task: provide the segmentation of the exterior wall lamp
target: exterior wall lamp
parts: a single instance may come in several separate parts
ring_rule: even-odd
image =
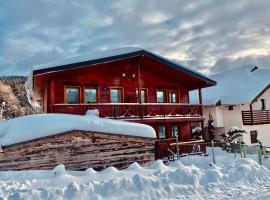
[[[135,78],[136,76],[136,74],[135,73],[125,72],[123,74],[122,72],[122,77],[126,77],[128,79]]]

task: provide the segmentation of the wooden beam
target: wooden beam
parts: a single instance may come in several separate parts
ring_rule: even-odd
[[[141,119],[143,119],[142,107],[141,94],[141,85],[142,87],[141,82],[141,68],[139,60],[137,66],[138,72],[137,71],[138,75],[138,101],[140,105],[139,108],[139,114]]]
[[[198,90],[199,98],[200,109],[200,113],[203,117],[203,113],[202,98],[202,91],[200,87]],[[204,122],[202,119],[201,124],[202,133],[202,137],[205,141],[204,127]]]
[[[54,92],[55,88],[54,79],[51,79],[50,82],[50,90],[49,88],[50,92],[50,112],[53,112],[53,107],[55,103],[55,90]]]

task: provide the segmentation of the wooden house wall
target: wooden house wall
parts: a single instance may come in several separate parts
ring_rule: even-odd
[[[55,74],[51,79],[54,80],[54,83],[50,82],[51,86],[51,93],[54,92],[54,99],[49,99],[48,104],[52,103],[53,100],[55,104],[60,104],[64,103],[64,86],[67,85],[81,86],[81,87],[90,85],[97,86],[99,93],[99,103],[110,103],[110,87],[118,87],[123,88],[124,98],[124,103],[133,103],[137,102],[136,94],[136,90],[138,87],[137,66],[132,66],[128,63],[119,63],[115,64],[109,63],[111,64],[104,64],[101,66],[96,66],[83,69],[72,70]],[[141,77],[143,81],[142,88],[147,88],[148,98],[148,103],[156,103],[156,91],[159,89],[163,89],[168,91],[172,90],[177,92],[178,97],[178,101],[182,103],[188,103],[189,99],[188,95],[188,91],[181,83],[174,80],[158,71],[156,72],[151,70],[146,67],[141,66]],[[135,78],[127,79],[126,77],[122,77],[122,73],[125,72],[135,73],[136,77]],[[83,95],[81,90],[81,103],[83,103]],[[119,81],[119,84],[116,84],[117,80]]]
[[[88,132],[82,131],[71,131],[69,132],[35,140],[11,146],[4,147],[4,153],[0,153],[0,170],[16,170],[39,169],[51,169],[60,164],[64,164],[67,170],[84,170],[91,167],[97,170],[100,170],[110,166],[116,167],[120,169],[125,168],[130,164],[136,161],[141,165],[148,165],[155,160],[155,151],[154,147],[155,143],[154,139],[130,136]]]

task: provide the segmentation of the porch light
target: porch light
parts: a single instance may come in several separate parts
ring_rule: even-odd
[[[126,77],[128,79],[135,78],[136,76],[136,74],[135,73],[125,72],[123,74],[122,72],[122,77]]]

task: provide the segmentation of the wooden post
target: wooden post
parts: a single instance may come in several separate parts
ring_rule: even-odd
[[[140,64],[138,60],[138,69],[137,67],[138,73],[137,71],[138,77],[137,76],[138,80],[138,95],[139,109],[140,118],[143,119],[142,107],[141,94],[141,79]]]
[[[258,150],[258,162],[261,166],[262,162],[262,152],[260,147]]]
[[[216,164],[214,150],[214,142],[215,141],[211,140],[212,154],[213,159],[213,163]]]
[[[198,89],[199,97],[199,103],[202,107],[202,93],[201,88]],[[201,109],[201,111],[202,111],[202,110]]]
[[[179,160],[179,148],[178,144],[179,146],[178,139],[178,132],[177,130],[176,137],[176,150],[177,156],[177,160]]]
[[[240,153],[240,157],[243,158],[242,149],[242,145],[240,139],[239,140],[239,147]]]
[[[54,112],[55,97],[55,93],[54,88],[55,84],[54,83],[54,79],[50,79],[50,111],[51,113]]]
[[[202,92],[200,87],[198,90],[199,99],[200,109],[200,114],[203,115],[203,111],[202,100]],[[205,141],[204,128],[204,121],[201,121],[202,136],[202,137]]]
[[[252,125],[254,125],[253,111],[252,104],[251,102],[250,106],[250,110],[251,118]]]

